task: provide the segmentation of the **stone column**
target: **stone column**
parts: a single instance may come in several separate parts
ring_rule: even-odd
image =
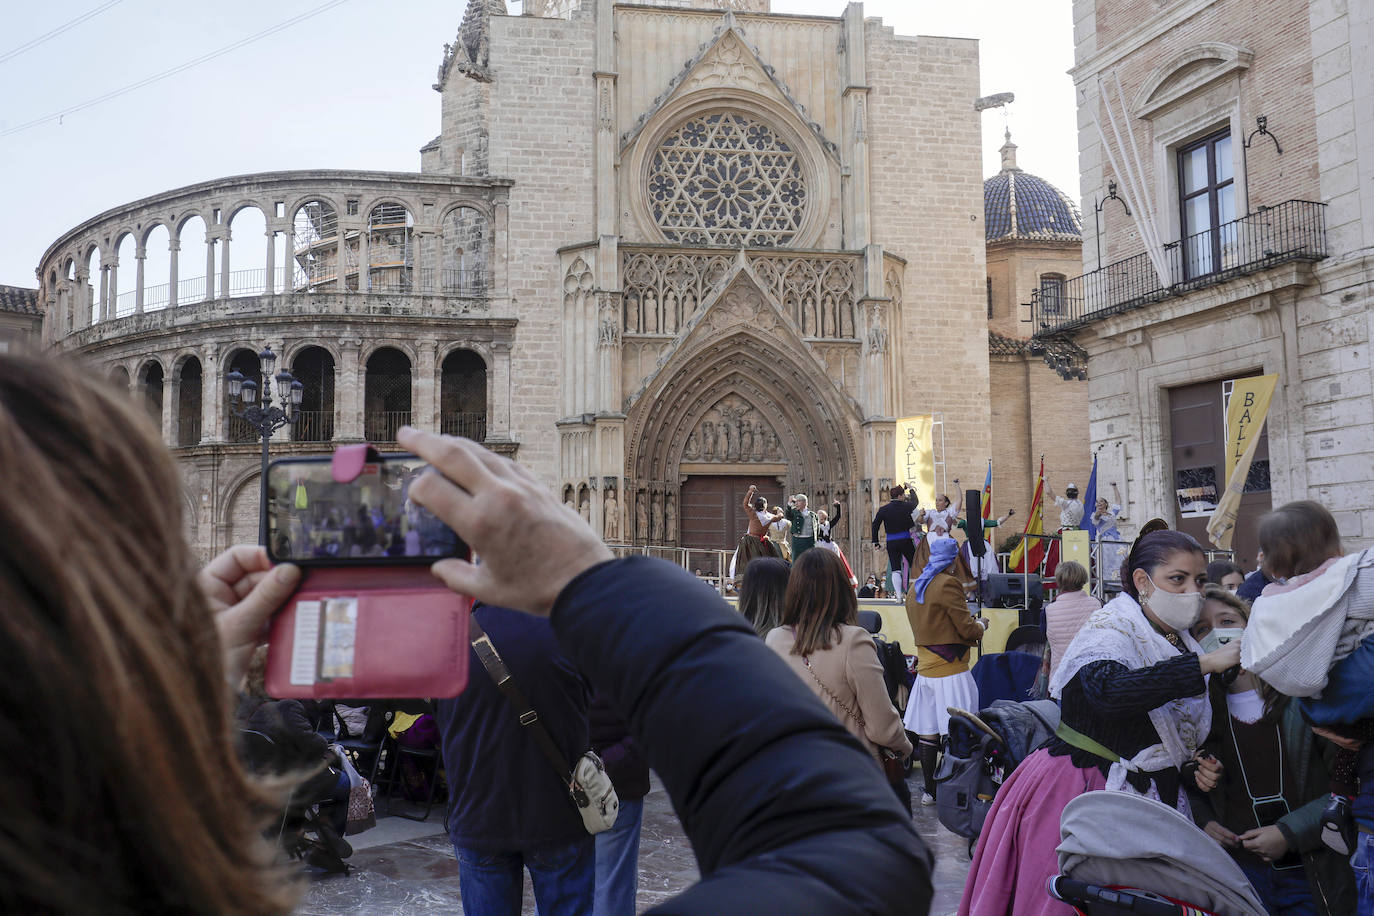
[[[294,246],[294,226],[289,224],[284,233],[284,242],[283,249],[285,262],[283,266],[282,293],[289,293],[294,291],[294,271],[295,267]]]
[[[233,293],[230,280],[231,266],[230,249],[231,233],[227,225],[223,232],[222,241],[223,245],[220,268],[220,294],[222,298],[227,298]]]
[[[418,428],[436,431],[440,430],[436,392],[436,364],[437,342],[432,340],[422,340],[417,343],[417,359],[415,367],[415,397],[412,415],[412,423]]]
[[[507,340],[494,342],[491,346],[492,360],[488,391],[488,425],[487,438],[494,441],[506,441],[511,438],[510,411],[511,367],[511,343]]]
[[[170,262],[168,303],[167,308],[172,309],[176,307],[178,303],[179,265],[179,257],[180,245],[179,238],[174,237],[169,239],[169,258]]]
[[[215,239],[211,237],[208,231],[205,239],[206,249],[205,284],[205,290],[204,301],[214,300],[215,273],[214,268],[214,251]]]
[[[224,406],[226,386],[223,377],[220,346],[214,342],[204,346],[201,356],[203,364],[202,387],[202,406],[201,443],[221,442],[224,438]]]
[[[164,443],[170,447],[178,446],[178,424],[179,419],[176,409],[179,399],[180,380],[175,375],[175,366],[165,377],[162,392],[161,419],[161,432]]]
[[[91,325],[93,307],[89,273],[85,268],[75,272],[75,287],[71,294],[77,304],[74,309],[76,313],[73,330]]]
[[[361,441],[363,436],[362,403],[365,381],[360,363],[361,340],[356,338],[340,340],[341,357],[336,378],[336,441]]]
[[[365,224],[359,236],[359,264],[358,287],[359,292],[365,292],[370,290],[370,244],[369,231]]]
[[[113,257],[107,265],[106,318],[113,318],[117,316],[118,312],[117,300],[118,296],[118,257]]]
[[[144,310],[145,288],[145,272],[146,250],[145,245],[139,245],[135,252],[136,261],[135,314],[141,314]]]
[[[268,228],[264,233],[268,241],[266,256],[266,273],[264,287],[265,295],[275,295],[275,238],[276,232]]]

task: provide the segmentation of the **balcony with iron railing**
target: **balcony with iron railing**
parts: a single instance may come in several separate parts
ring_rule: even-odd
[[[487,416],[485,412],[446,412],[440,415],[440,432],[445,435],[460,436],[479,442],[485,440],[487,429]]]
[[[1166,275],[1163,279],[1148,254],[1142,253],[1066,281],[1062,286],[1033,290],[1030,305],[1034,337],[1060,337],[1092,322],[1287,263],[1326,258],[1325,203],[1292,199],[1271,207],[1262,207],[1240,218],[1163,246]]]
[[[366,411],[364,415],[364,438],[371,443],[392,443],[396,441],[397,432],[401,426],[409,425],[412,421],[412,411]]]

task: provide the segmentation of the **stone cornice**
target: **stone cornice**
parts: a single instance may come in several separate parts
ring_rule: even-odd
[[[1067,72],[1077,85],[1088,80],[1102,70],[1113,64],[1169,31],[1178,27],[1216,2],[1218,0],[1184,0],[1158,12],[1076,64]]]

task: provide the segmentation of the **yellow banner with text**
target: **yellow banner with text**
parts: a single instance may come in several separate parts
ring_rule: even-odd
[[[911,486],[916,490],[922,507],[934,506],[935,484],[935,460],[932,435],[934,415],[921,415],[896,420],[895,478],[893,482]],[[887,494],[881,494],[884,500]]]

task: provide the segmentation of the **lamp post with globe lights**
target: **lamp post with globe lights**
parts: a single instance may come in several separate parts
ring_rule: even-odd
[[[268,346],[258,354],[262,380],[262,390],[259,398],[258,383],[246,377],[236,368],[225,376],[231,414],[247,423],[260,437],[262,445],[261,457],[259,543],[266,547],[269,534],[268,513],[269,497],[267,477],[270,439],[276,431],[297,421],[304,391],[304,385],[284,369],[275,375],[278,391],[278,403],[273,404],[272,383],[277,357]]]

